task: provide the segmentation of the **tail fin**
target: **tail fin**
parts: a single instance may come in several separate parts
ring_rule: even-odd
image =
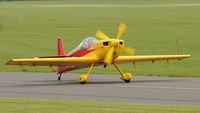
[[[59,37],[58,38],[57,44],[58,48],[57,47],[58,51],[57,55],[60,56],[66,56],[65,53],[63,44],[62,39],[63,38]],[[73,69],[67,66],[58,66],[57,74],[60,74],[60,77],[62,73],[66,71]]]
[[[63,44],[62,39],[60,36],[58,39],[58,43],[57,41],[58,45],[58,56],[65,56],[65,53]]]

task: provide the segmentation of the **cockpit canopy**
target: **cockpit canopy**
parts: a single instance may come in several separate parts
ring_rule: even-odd
[[[66,55],[69,56],[75,53],[80,50],[89,48],[95,45],[96,42],[99,41],[99,40],[93,37],[88,37],[82,41],[79,46],[78,46]]]

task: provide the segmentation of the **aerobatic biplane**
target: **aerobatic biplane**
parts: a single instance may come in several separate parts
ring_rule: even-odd
[[[110,38],[100,30],[96,30],[95,37],[99,38],[100,40],[97,39],[92,37],[89,37],[82,41],[81,44],[70,52],[66,54],[65,53],[63,44],[61,38],[58,38],[58,55],[56,56],[49,56],[35,57],[31,59],[13,59],[7,62],[7,65],[17,65],[21,66],[25,65],[32,66],[48,66],[52,68],[52,66],[57,66],[58,68],[57,72],[59,76],[58,75],[58,80],[62,79],[61,78],[62,73],[67,71],[80,69],[89,67],[89,69],[86,74],[80,75],[80,76],[77,80],[82,84],[86,83],[89,74],[93,67],[93,66],[97,66],[101,65],[105,67],[109,65],[109,64],[113,64],[119,72],[121,75],[121,79],[125,81],[126,82],[130,82],[130,81],[132,77],[131,73],[123,73],[122,71],[117,64],[119,63],[128,62],[149,61],[161,60],[178,59],[182,59],[191,57],[191,55],[139,55],[135,55],[135,50],[131,48],[124,46],[124,41],[120,39],[121,35],[124,34],[126,27],[127,29],[127,24],[121,23],[118,29],[118,32],[115,39]],[[121,51],[124,51],[129,54],[131,55],[129,56],[121,56]]]

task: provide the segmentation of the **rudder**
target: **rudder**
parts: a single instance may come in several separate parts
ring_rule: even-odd
[[[63,45],[62,38],[60,37],[58,37],[58,43],[57,41],[58,45],[58,56],[65,56],[64,46]]]

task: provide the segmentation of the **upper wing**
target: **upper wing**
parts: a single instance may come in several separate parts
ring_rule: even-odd
[[[13,59],[7,62],[6,64],[9,65],[21,65],[36,66],[73,66],[82,65],[86,65],[96,62],[96,60],[92,57],[67,57],[65,58],[43,58],[27,59]]]
[[[141,56],[119,56],[117,59],[116,58],[114,62],[118,63],[123,62],[129,62],[133,61],[131,62],[142,61],[152,61],[157,60],[172,59],[177,59],[181,60],[179,59],[189,58],[192,56],[190,55],[145,55]]]

